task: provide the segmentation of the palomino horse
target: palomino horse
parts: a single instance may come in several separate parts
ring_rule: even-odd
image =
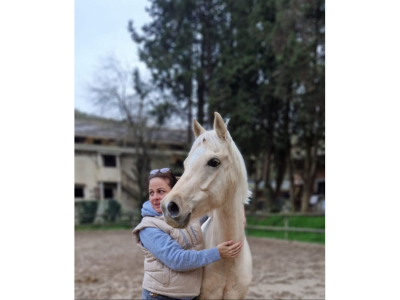
[[[193,126],[196,139],[184,164],[185,170],[182,176],[168,195],[162,200],[161,205],[165,220],[170,225],[177,228],[184,228],[193,220],[208,214],[211,218],[202,226],[206,225],[204,236],[205,249],[211,248],[224,241],[231,240],[235,242],[241,241],[243,245],[239,255],[232,259],[223,259],[204,267],[200,299],[245,299],[247,291],[252,279],[252,259],[250,251],[245,235],[243,225],[243,204],[247,203],[248,189],[246,169],[243,158],[231,137],[220,115],[215,112],[214,130],[207,131],[194,119]]]

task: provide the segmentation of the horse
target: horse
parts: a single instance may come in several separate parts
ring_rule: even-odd
[[[166,223],[175,228],[184,228],[196,219],[208,214],[209,218],[202,226],[205,248],[208,249],[216,246],[221,242],[230,240],[242,242],[242,249],[237,257],[229,259],[222,259],[204,267],[201,289],[199,299],[245,299],[247,291],[252,279],[252,259],[250,249],[245,236],[243,222],[244,206],[248,201],[248,191],[247,174],[243,158],[231,137],[227,127],[219,113],[215,112],[213,130],[207,132],[194,118],[193,123],[193,130],[196,138],[188,155],[184,162],[184,172],[172,190],[161,202],[161,207]]]

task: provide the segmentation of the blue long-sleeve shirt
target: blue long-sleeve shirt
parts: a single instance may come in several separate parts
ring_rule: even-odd
[[[171,269],[178,271],[185,271],[205,266],[216,261],[220,260],[220,255],[217,247],[198,251],[194,250],[183,250],[180,245],[167,234],[158,228],[144,228],[139,233],[143,246],[149,250],[154,256]]]
[[[165,232],[157,228],[148,227],[141,230],[139,234],[142,244],[146,248],[158,259],[169,268],[176,271],[185,271],[205,266],[221,259],[219,252],[217,247],[198,251],[194,250],[185,250]],[[148,201],[144,203],[142,210],[142,216],[160,216],[161,214],[157,213],[151,206],[150,202]]]

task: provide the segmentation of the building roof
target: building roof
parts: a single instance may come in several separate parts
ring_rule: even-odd
[[[81,136],[97,138],[103,138],[119,140],[127,140],[129,136],[129,133],[126,125],[121,122],[104,119],[105,120],[93,119],[79,119],[75,118],[75,136]],[[150,138],[151,142],[157,143],[180,144],[187,144],[187,130],[174,129],[158,128],[156,129],[152,128],[152,133]]]
[[[79,120],[75,119],[75,136],[87,136],[101,138],[111,138],[116,139],[116,138],[120,139],[126,137],[126,129],[122,126],[118,126],[118,123],[110,122],[103,122],[96,120]]]

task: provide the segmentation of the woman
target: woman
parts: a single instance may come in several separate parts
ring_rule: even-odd
[[[175,229],[164,222],[160,204],[161,200],[168,194],[176,183],[177,179],[168,168],[150,171],[149,188],[150,200],[143,204],[142,213],[143,218],[141,222],[133,231],[137,242],[145,254],[143,288],[142,299],[192,299],[200,294],[202,275],[202,267],[224,258],[234,258],[239,254],[242,245],[240,242],[233,244],[233,241],[224,242],[211,249],[204,249],[200,220],[191,223],[186,229]]]

